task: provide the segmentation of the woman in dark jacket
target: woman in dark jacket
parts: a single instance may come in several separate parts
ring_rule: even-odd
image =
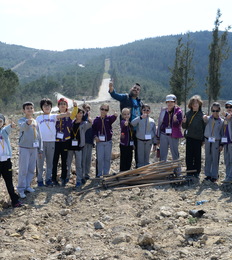
[[[198,178],[201,171],[201,148],[204,141],[204,134],[205,124],[203,118],[204,113],[202,111],[202,105],[203,103],[200,96],[196,95],[192,97],[191,97],[188,104],[188,108],[190,109],[186,114],[182,122],[182,126],[185,130],[186,146],[186,162],[187,170],[196,170],[196,172],[192,173],[188,173],[188,175],[192,175]]]

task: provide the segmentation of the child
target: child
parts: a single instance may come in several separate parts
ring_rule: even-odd
[[[140,117],[136,117],[135,119],[131,121],[131,125],[133,126],[137,126],[136,134],[137,140],[137,152],[138,150],[137,157],[138,159],[137,168],[144,166],[149,164],[149,158],[152,145],[153,143],[153,148],[155,152],[156,146],[156,127],[155,123],[153,119],[149,117],[150,111],[150,106],[146,104],[145,104],[143,105],[142,106],[142,114]]]
[[[232,119],[231,121],[232,113],[232,100],[228,100],[225,104],[226,112],[223,112],[223,116],[225,117],[224,124],[224,129],[223,133],[222,142],[224,150],[224,158],[226,169],[226,174],[225,179],[221,182],[226,183],[232,183]]]
[[[176,102],[177,100],[175,95],[171,94],[170,94],[166,96],[166,108],[162,108],[159,116],[158,123],[157,136],[159,140],[160,146],[160,160],[162,161],[166,161],[167,159],[168,152],[169,146],[172,155],[172,159],[175,160],[179,159],[179,152],[178,148],[179,144],[179,139],[183,137],[181,130],[182,116],[182,112],[179,106],[177,106]],[[176,169],[175,168],[175,172],[180,172],[180,167]]]
[[[121,130],[120,145],[120,171],[125,171],[130,170],[132,161],[134,145],[133,136],[133,127],[132,127],[130,122],[129,121],[131,115],[130,114],[130,109],[126,108],[124,108],[123,110],[122,108],[122,113],[121,117],[122,119],[120,123]]]
[[[112,148],[112,136],[113,132],[112,129],[112,125],[115,121],[117,118],[117,113],[114,113],[114,115],[108,116],[107,114],[109,110],[109,106],[106,102],[100,106],[100,116],[99,116],[94,119],[93,126],[93,136],[96,143],[97,168],[97,177],[101,177],[100,176],[109,174],[110,168],[110,164]]]
[[[90,175],[90,170],[92,158],[92,151],[94,143],[93,140],[93,136],[92,127],[88,129],[87,130],[85,133],[85,145],[83,149],[82,158],[82,167],[84,179],[87,180],[90,178],[89,173]],[[84,112],[83,121],[87,121],[88,120],[90,116],[90,112],[91,108],[89,104],[83,104],[83,107],[82,105]]]
[[[5,118],[1,113],[0,116],[0,176],[2,176],[5,182],[11,201],[13,207],[21,207],[22,205],[20,201],[19,203],[19,198],[17,194],[15,193],[13,184],[12,175],[12,165],[11,160],[12,152],[10,144],[9,135],[11,132],[12,128],[16,127],[14,123],[13,123],[9,125],[5,126]]]
[[[82,167],[82,150],[85,144],[85,133],[87,129],[91,127],[92,123],[91,119],[89,117],[88,121],[82,121],[84,111],[80,109],[79,108],[76,116],[76,120],[72,123],[71,134],[71,138],[68,142],[68,157],[67,161],[68,171],[70,172],[73,155],[75,155],[76,173],[76,187],[80,187],[81,185],[85,183],[84,174],[83,176]]]
[[[56,132],[56,121],[61,118],[67,117],[71,116],[70,115],[69,111],[63,114],[51,114],[52,105],[52,101],[48,98],[44,98],[40,101],[40,105],[42,112],[43,110],[43,114],[38,116],[36,119],[36,121],[39,127],[43,144],[43,151],[40,151],[37,160],[38,175],[37,178],[38,185],[39,187],[44,186],[43,173],[43,169],[44,161],[46,158],[46,176],[45,180],[46,186],[52,186],[52,171],[54,152],[55,148]]]
[[[203,118],[204,114],[202,111],[202,105],[203,103],[200,96],[196,95],[192,96],[194,97],[191,97],[188,103],[188,108],[190,109],[186,114],[182,122],[182,126],[185,130],[186,146],[186,161],[187,171],[190,170],[196,170],[196,172],[192,173],[187,173],[187,175],[196,177],[198,182],[199,178],[199,175],[201,171],[201,148],[204,141],[204,136],[205,124]]]
[[[31,186],[32,181],[35,173],[37,153],[39,149],[42,150],[41,143],[41,139],[39,130],[38,125],[33,117],[34,109],[34,104],[31,102],[25,102],[23,105],[23,111],[26,116],[18,120],[19,128],[20,126],[19,143],[19,163],[18,184],[17,188],[20,198],[26,198],[26,194],[23,192],[33,192],[35,191]]]
[[[75,117],[77,112],[77,105],[74,101],[73,106],[74,108],[70,117],[60,118],[56,123],[56,138],[54,156],[53,161],[52,178],[52,182],[54,186],[59,186],[59,183],[57,179],[57,167],[60,155],[61,157],[61,167],[62,169],[61,174],[61,178],[62,186],[64,187],[68,181],[67,176],[67,159],[68,149],[67,145],[68,145],[67,141],[71,138],[71,133],[72,121]],[[66,113],[68,110],[68,103],[67,99],[63,98],[59,98],[58,103],[59,113]]]
[[[219,113],[221,109],[220,104],[216,102],[214,102],[211,107],[211,110],[212,114],[210,117],[205,115],[204,118],[206,125],[204,133],[205,139],[205,173],[206,177],[205,180],[209,180],[212,182],[216,182],[218,179],[218,174],[219,162],[220,152],[222,149],[221,143],[221,139],[223,135],[223,123],[224,119],[220,118]]]

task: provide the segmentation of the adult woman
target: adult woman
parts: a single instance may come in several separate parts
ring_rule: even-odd
[[[198,178],[201,171],[201,148],[204,141],[204,134],[205,124],[203,118],[202,105],[203,103],[200,96],[198,95],[194,95],[196,96],[191,97],[188,103],[188,108],[190,109],[186,114],[182,122],[182,126],[185,130],[186,146],[186,162],[187,170],[196,170],[196,172],[192,173],[188,173],[188,175],[192,175]]]

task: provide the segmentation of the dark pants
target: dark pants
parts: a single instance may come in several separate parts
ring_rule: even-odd
[[[120,171],[126,171],[131,169],[131,166],[133,154],[133,146],[129,146],[121,145],[120,143]]]
[[[12,178],[12,164],[10,159],[9,159],[6,161],[0,162],[0,176],[2,176],[5,182],[7,189],[8,192],[12,202],[12,205],[17,204],[19,198],[17,194],[15,193]]]
[[[57,167],[59,159],[60,154],[61,156],[61,169],[62,167],[61,177],[64,181],[65,180],[67,176],[67,156],[68,152],[67,147],[67,143],[65,142],[56,142],[55,144],[55,148],[53,162],[52,179],[52,181],[56,181],[57,179]]]
[[[134,150],[134,156],[136,167],[137,168],[138,161],[137,150],[137,142],[136,131],[133,131],[133,136],[132,134],[134,143],[134,148],[135,152]]]
[[[186,139],[186,162],[187,170],[196,170],[196,173],[191,173],[187,175],[193,175],[197,177],[198,177],[201,171],[201,154],[202,140],[198,140],[188,137]]]

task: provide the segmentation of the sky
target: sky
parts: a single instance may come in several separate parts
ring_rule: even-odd
[[[166,35],[170,35],[207,30],[212,31],[218,7],[222,14],[221,19],[222,23],[219,29],[224,30],[228,25],[232,25],[232,0],[137,0],[0,0],[0,41],[9,44],[14,44],[39,49],[59,51],[70,49],[97,48],[117,46],[143,39],[148,38]]]

